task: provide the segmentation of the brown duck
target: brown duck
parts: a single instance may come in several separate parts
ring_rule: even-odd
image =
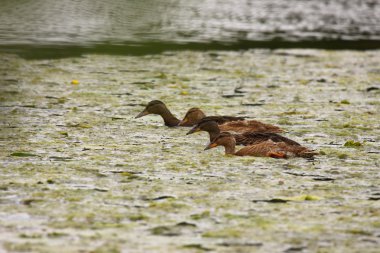
[[[260,143],[244,147],[235,153],[235,147],[236,143],[235,139],[232,134],[225,132],[222,133],[212,141],[210,143],[205,149],[205,150],[213,148],[219,146],[225,146],[225,154],[228,154],[240,156],[252,156],[265,157],[280,158],[299,157],[310,158],[317,154],[317,153],[307,148],[302,146],[292,145],[287,144],[284,142],[273,142],[272,140],[268,140]]]
[[[244,146],[256,144],[266,141],[271,140],[274,142],[283,142],[289,145],[301,146],[300,144],[292,140],[275,133],[269,133],[249,132],[240,134],[238,133],[232,133],[232,135],[235,139],[237,145],[246,145]],[[215,121],[209,120],[211,121],[203,121],[198,124],[191,129],[187,134],[191,134],[200,131],[205,131],[209,133],[210,142],[211,142],[222,133],[218,125]]]
[[[159,115],[163,118],[165,125],[169,127],[173,127],[177,126],[180,122],[180,120],[175,117],[166,106],[162,101],[156,100],[152,100],[154,101],[149,102],[143,111],[138,114],[135,118],[139,118],[150,114],[154,114]]]
[[[208,121],[214,121],[218,124],[221,131],[231,131],[239,133],[252,132],[270,132],[272,133],[283,132],[279,127],[268,124],[263,123],[255,120],[247,120],[243,117],[223,116],[207,116],[198,108],[191,108],[186,114],[183,120],[179,124],[179,126],[192,126]]]

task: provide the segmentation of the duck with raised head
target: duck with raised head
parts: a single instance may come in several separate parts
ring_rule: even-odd
[[[177,126],[180,122],[180,120],[174,116],[162,101],[156,100],[154,100],[149,102],[143,111],[138,114],[135,118],[139,118],[150,114],[154,114],[159,115],[163,118],[165,125],[169,127],[173,127]]]
[[[218,124],[221,131],[232,131],[237,133],[254,132],[265,132],[276,133],[283,132],[283,130],[276,126],[270,124],[266,124],[259,121],[253,120],[247,120],[243,117],[223,116],[207,116],[198,108],[191,108],[186,114],[183,120],[179,124],[179,126],[192,126],[208,121],[214,121]]]
[[[300,144],[290,139],[275,133],[248,132],[244,133],[231,133],[235,140],[237,145],[246,145],[244,146],[256,144],[266,141],[271,140],[274,142],[283,142],[289,145],[301,146]],[[208,121],[202,121],[191,129],[187,134],[188,135],[197,132],[201,131],[205,131],[209,133],[210,142],[212,141],[221,134],[221,131],[218,124],[214,121],[210,120]]]
[[[302,146],[290,145],[283,142],[273,142],[272,140],[268,140],[257,144],[244,147],[236,152],[235,149],[236,143],[235,139],[232,134],[227,132],[223,132],[217,137],[209,143],[205,150],[217,147],[218,146],[224,146],[225,150],[225,154],[231,155],[242,156],[272,157],[273,158],[283,158],[298,157],[311,158],[315,155],[317,155],[317,153],[307,148]]]

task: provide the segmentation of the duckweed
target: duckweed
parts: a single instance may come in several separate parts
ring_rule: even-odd
[[[362,145],[362,143],[352,140],[349,140],[344,143],[344,147],[361,147]]]
[[[238,238],[242,236],[243,235],[243,231],[237,228],[227,228],[223,229],[211,231],[210,231],[203,233],[202,236],[208,238]]]
[[[380,67],[380,51],[266,50],[249,50],[238,52],[173,52],[169,54],[137,56],[85,55],[79,58],[34,60],[26,60],[11,54],[1,54],[3,61],[0,67],[0,146],[1,167],[0,172],[0,222],[1,226],[0,249],[11,252],[106,252],[206,252],[253,252],[259,247],[262,252],[302,251],[313,252],[378,252],[379,212],[378,162],[380,158],[379,133],[380,112],[379,93],[372,89],[380,79],[380,72],[371,70]],[[203,151],[209,137],[203,132],[186,136],[187,129],[165,127],[161,118],[154,115],[134,119],[148,101],[162,99],[177,118],[182,118],[190,107],[200,107],[209,115],[233,115],[244,116],[282,126],[285,135],[320,153],[313,161],[298,158],[281,160],[258,157],[226,157],[223,148]],[[70,85],[71,79],[80,77],[80,85]],[[300,54],[313,57],[296,57]]]

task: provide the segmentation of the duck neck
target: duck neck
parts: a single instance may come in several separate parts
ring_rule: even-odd
[[[235,154],[235,145],[236,145],[235,141],[231,141],[229,142],[224,144],[225,149],[225,153],[226,155],[229,154]]]
[[[161,118],[162,117],[164,121],[166,126],[171,127],[177,126],[179,124],[180,120],[175,117],[169,110],[169,109],[165,107],[165,109],[164,107],[160,113]]]
[[[217,137],[220,135],[220,130],[217,126],[216,128],[208,129],[207,133],[208,132],[209,133],[210,141],[212,141]]]

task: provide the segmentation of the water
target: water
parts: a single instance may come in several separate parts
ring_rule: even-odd
[[[65,53],[79,54],[84,50],[102,51],[110,53],[137,53],[144,53],[148,51],[160,51],[168,49],[218,49],[229,48],[233,49],[259,47],[269,48],[284,47],[333,48],[352,48],[361,49],[380,48],[380,1],[372,0],[327,0],[323,1],[317,0],[306,1],[302,0],[233,1],[221,0],[192,1],[178,0],[132,0],[128,1],[120,0],[109,1],[91,0],[78,1],[74,0],[51,1],[47,0],[2,0],[0,11],[0,49],[25,52],[31,49],[64,49]]]
[[[159,0],[154,1],[44,0],[0,0],[0,252],[83,252],[377,252],[380,244],[380,190],[379,183],[380,139],[380,50],[354,51],[316,50],[312,49],[238,50],[250,48],[307,47],[344,49],[351,48],[360,49],[379,48],[379,1],[242,1],[207,1]],[[225,156],[223,149],[203,150],[208,141],[206,132],[186,136],[187,129],[164,127],[161,118],[153,115],[135,119],[146,103],[154,98],[164,101],[176,116],[181,118],[190,107],[199,107],[209,115],[229,115],[246,116],[282,127],[286,136],[321,153],[312,161],[298,158],[286,160],[266,158]],[[51,58],[82,55],[76,58],[26,60],[9,52],[32,58]],[[182,50],[153,55],[146,55],[173,49]],[[209,51],[209,49],[232,49],[236,51]],[[118,55],[85,54],[94,52]]]
[[[142,56],[87,55],[77,58],[26,60],[13,55],[1,54],[0,84],[0,252],[114,252],[127,253],[252,252],[365,252],[378,253],[380,242],[380,188],[379,184],[380,152],[380,51],[337,51],[292,49],[280,50],[263,50],[198,52],[184,51]],[[146,103],[154,99],[163,100],[176,117],[182,118],[190,107],[199,107],[208,115],[243,115],[281,127],[286,131],[284,135],[320,152],[314,161],[296,158],[286,160],[266,158],[225,156],[222,147],[203,151],[210,140],[205,132],[186,136],[187,128],[167,128],[157,114],[135,119]],[[288,203],[265,203],[278,198],[292,198]],[[360,142],[362,146],[346,147],[344,143]],[[312,196],[311,200],[301,201],[305,195]],[[79,80],[79,84],[70,84],[73,79]],[[226,98],[222,95],[239,95]]]

